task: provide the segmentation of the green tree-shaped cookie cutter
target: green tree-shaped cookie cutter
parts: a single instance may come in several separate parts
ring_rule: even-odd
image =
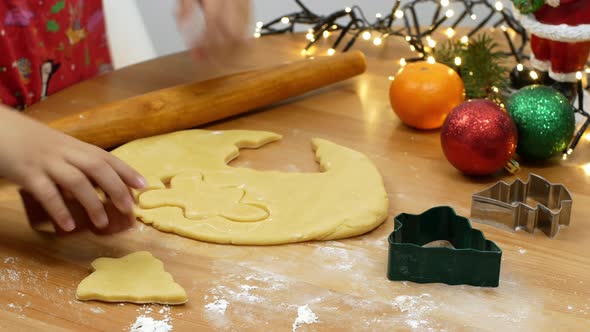
[[[494,242],[487,240],[480,230],[473,229],[470,222],[467,218],[457,215],[452,208],[445,206],[431,208],[420,215],[415,215],[403,213],[394,218],[395,227],[389,238],[388,279],[398,281],[405,280],[420,283],[443,283],[451,285],[465,284],[474,286],[489,287],[497,287],[499,283],[500,268],[502,251]],[[422,247],[426,244],[442,240],[448,241],[455,248],[443,247]]]

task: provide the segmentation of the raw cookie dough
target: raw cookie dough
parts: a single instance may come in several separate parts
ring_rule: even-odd
[[[188,299],[185,290],[174,281],[171,275],[164,270],[162,261],[154,258],[150,252],[139,251],[117,259],[109,258],[99,258],[93,261],[91,265],[94,271],[78,285],[76,296],[78,300],[97,300],[109,302],[156,303],[173,305],[186,303]]]
[[[257,148],[268,143],[279,140],[281,136],[270,132],[237,130],[223,131],[189,130],[133,141],[113,151],[115,155],[136,169],[147,178],[150,186],[142,193],[138,194],[139,204],[135,211],[140,220],[160,230],[207,242],[253,245],[268,245],[316,240],[332,240],[364,234],[380,225],[387,218],[388,202],[381,176],[371,161],[361,153],[322,139],[311,140],[322,173],[287,173],[230,167],[226,164],[239,155],[239,148]],[[277,158],[289,159],[288,155],[278,155]]]

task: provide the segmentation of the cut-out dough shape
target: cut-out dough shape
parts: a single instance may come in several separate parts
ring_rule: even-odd
[[[173,305],[186,303],[188,300],[187,295],[183,288],[174,281],[171,275],[164,270],[163,263],[148,252],[139,251],[117,259],[111,258],[98,258],[91,263],[93,271],[90,275],[81,281],[77,289],[76,296],[78,300],[97,300],[109,302],[156,303]]]
[[[270,132],[237,130],[223,131],[189,130],[137,140],[126,144],[113,151],[115,155],[140,172],[149,182],[148,190],[165,188],[162,181],[182,173],[201,174],[208,185],[245,188],[245,194],[239,203],[257,206],[264,206],[269,213],[267,218],[259,222],[236,222],[220,216],[197,220],[186,218],[181,207],[161,203],[158,208],[145,208],[145,200],[140,200],[140,206],[136,208],[136,214],[141,221],[163,231],[175,233],[186,237],[210,242],[255,245],[267,245],[298,242],[310,240],[332,240],[360,235],[372,230],[381,224],[387,217],[388,201],[381,176],[371,161],[361,153],[322,139],[311,140],[322,173],[286,173],[275,171],[260,171],[251,169],[230,167],[226,164],[239,155],[239,148],[257,148],[271,142],[279,140],[281,136]],[[287,155],[277,155],[277,159],[290,157]],[[141,194],[140,198],[147,195],[149,191]]]
[[[250,222],[260,221],[267,218],[269,215],[266,209],[260,204],[257,206],[250,204],[244,204],[241,201],[245,194],[245,190],[235,187],[222,187],[209,184],[204,182],[200,173],[189,173],[187,172],[173,177],[170,182],[170,189],[159,189],[147,191],[139,196],[140,207],[146,209],[167,206],[175,206],[184,209],[184,216],[189,219],[205,219],[219,216],[233,221]]]

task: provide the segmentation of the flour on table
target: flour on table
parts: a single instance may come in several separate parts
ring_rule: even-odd
[[[153,318],[149,316],[153,311],[153,306],[142,306],[136,310],[141,314],[136,318],[136,320],[130,328],[130,332],[168,332],[173,330],[173,327],[170,323],[172,319],[170,317],[170,306],[163,306],[158,312],[159,314],[163,314],[163,318],[159,320]]]
[[[97,307],[93,307],[89,309],[91,310],[90,311],[96,314],[101,314],[106,312],[101,308]]]
[[[407,313],[407,318],[405,322],[410,328],[416,329],[420,328],[430,323],[427,320],[423,319],[428,313],[437,308],[437,306],[430,294],[425,293],[418,296],[401,295],[396,297],[393,302],[393,305],[399,309],[403,313]]]
[[[306,305],[300,306],[297,309],[297,313],[298,315],[293,323],[292,327],[292,331],[296,331],[298,328],[304,324],[309,324],[318,323],[319,321],[317,315],[311,310],[307,304]]]
[[[12,264],[16,262],[16,257],[8,257],[4,259],[4,263],[7,264]]]
[[[332,270],[344,271],[348,271],[352,269],[356,260],[356,259],[350,257],[348,250],[345,249],[326,246],[322,246],[317,248],[314,253],[324,257],[324,262],[327,267]]]
[[[225,312],[229,304],[229,302],[223,299],[219,299],[205,305],[205,309],[210,312],[217,314],[223,315]]]
[[[141,315],[136,320],[129,330],[132,332],[165,332],[172,331],[173,327],[169,323],[170,318],[165,318],[162,320],[154,320],[153,318]]]

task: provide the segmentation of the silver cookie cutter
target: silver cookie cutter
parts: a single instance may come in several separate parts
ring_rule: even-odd
[[[530,233],[534,233],[535,227],[539,229],[549,237],[554,238],[558,232],[560,225],[569,225],[571,216],[572,196],[565,186],[561,184],[554,184],[536,174],[530,173],[526,183],[518,179],[510,185],[502,181],[472,196],[471,217],[472,221],[478,222],[510,230],[514,232],[522,228]]]

